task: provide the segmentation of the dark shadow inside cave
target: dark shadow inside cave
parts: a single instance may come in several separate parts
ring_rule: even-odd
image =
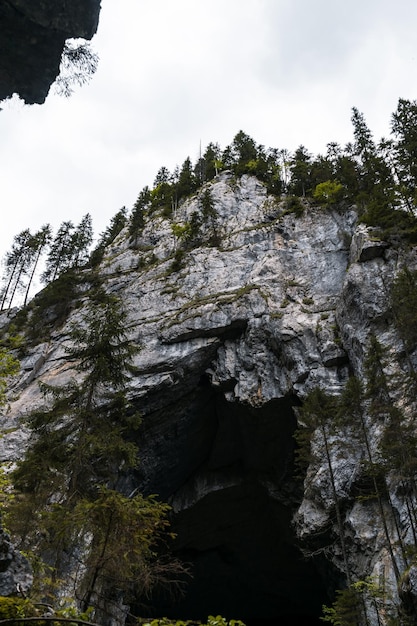
[[[170,484],[169,494],[174,510],[173,529],[177,536],[175,547],[176,555],[191,565],[192,577],[182,598],[176,600],[160,597],[154,599],[150,615],[180,619],[206,620],[208,615],[220,614],[229,619],[241,619],[249,626],[320,624],[322,605],[330,602],[328,594],[334,575],[324,562],[304,558],[297,544],[291,521],[301,494],[301,481],[295,478],[293,461],[295,418],[293,408],[297,398],[279,399],[257,408],[225,400],[222,394],[205,387],[191,396],[187,405],[172,407],[182,414],[176,421],[176,449],[177,468],[166,476],[164,487]],[[163,449],[162,443],[159,451],[162,461]],[[165,460],[171,454],[167,448]]]

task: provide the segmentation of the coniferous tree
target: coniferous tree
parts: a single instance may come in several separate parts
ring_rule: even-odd
[[[89,248],[93,239],[93,232],[91,215],[87,213],[82,219],[76,228],[72,236],[71,245],[72,252],[71,267],[78,267],[87,263],[89,256]]]
[[[187,157],[183,164],[179,173],[178,182],[176,186],[176,189],[178,200],[180,200],[192,194],[196,189],[196,180],[193,169],[191,161],[189,157]]]
[[[221,160],[221,151],[219,145],[213,143],[209,143],[204,153],[202,158],[203,162],[202,175],[202,181],[205,182],[211,180],[216,176],[222,168],[223,164]]]
[[[145,186],[140,192],[136,201],[133,207],[129,222],[129,226],[130,242],[134,241],[139,235],[143,229],[145,224],[145,211],[149,204],[151,199],[151,195],[149,187]]]
[[[387,606],[385,590],[381,588],[372,578],[369,577],[364,580],[360,580],[353,583],[345,589],[336,591],[336,599],[331,608],[324,605],[323,610],[324,615],[321,619],[326,622],[329,622],[335,626],[370,626],[374,624],[381,626],[385,623],[393,625],[398,623],[397,618],[392,608]]]
[[[258,150],[255,142],[251,137],[241,130],[235,136],[231,145],[231,154],[235,168],[236,175],[240,176],[248,171],[248,164],[252,161],[256,162],[258,155]]]
[[[400,570],[393,548],[393,542],[389,529],[391,516],[395,515],[391,507],[386,508],[386,500],[387,488],[385,480],[383,463],[378,453],[372,446],[371,437],[364,407],[365,393],[359,380],[355,377],[351,377],[347,383],[340,399],[338,409],[338,421],[342,424],[353,427],[361,444],[365,449],[365,458],[364,471],[366,476],[370,477],[373,489],[373,495],[377,501],[379,514],[385,537],[387,549],[389,553],[396,579],[399,580]]]
[[[390,296],[391,304],[394,315],[394,321],[395,325],[398,330],[406,348],[409,352],[417,346],[417,272],[405,267],[399,273],[392,284]]]
[[[92,252],[90,256],[90,262],[93,267],[97,266],[101,261],[103,259],[105,248],[113,243],[113,242],[127,224],[128,220],[126,207],[122,207],[113,217],[109,225],[100,236],[97,246]]]
[[[335,177],[333,165],[330,159],[322,155],[318,155],[312,161],[310,171],[310,178],[311,190],[315,189],[318,185],[326,182],[327,181],[332,181]]]
[[[380,443],[379,450],[381,464],[387,461],[387,451],[385,448],[385,444],[387,433],[394,434],[394,431],[398,431],[403,418],[399,414],[399,410],[395,405],[391,393],[389,379],[385,370],[387,363],[385,350],[374,334],[371,334],[368,349],[364,363],[364,371],[366,383],[365,388],[365,397],[367,401],[367,409],[373,418],[383,422],[385,425],[385,435]],[[391,517],[396,529],[397,539],[404,562],[407,563],[408,559],[398,522],[396,513],[393,507],[389,490],[384,473],[384,478],[385,496],[389,504],[392,513]],[[412,518],[410,518],[410,523],[413,523]],[[390,463],[387,464],[391,467]]]
[[[0,347],[0,407],[3,407],[6,401],[7,380],[9,376],[13,376],[19,372],[20,366],[19,361],[8,351]]]
[[[45,248],[49,245],[52,236],[50,224],[46,224],[33,236],[32,240],[32,244],[34,251],[34,258],[30,275],[26,288],[25,296],[23,305],[24,307],[27,303],[30,290],[38,265],[41,256]]]
[[[217,220],[217,214],[214,202],[210,189],[206,188],[199,197],[199,202],[201,210],[201,218],[206,227],[208,235],[208,243],[211,245],[218,245],[219,241],[219,236]]]
[[[138,348],[129,343],[126,332],[126,315],[117,300],[99,291],[81,323],[73,326],[71,336],[73,343],[67,353],[78,375],[63,386],[42,385],[44,396],[51,399],[51,404],[36,410],[27,417],[27,424],[32,432],[25,458],[19,462],[13,475],[15,486],[20,492],[19,497],[11,504],[8,515],[9,526],[21,537],[22,547],[28,546],[55,568],[57,576],[68,564],[68,553],[79,554],[81,578],[76,580],[75,593],[83,610],[92,604],[99,616],[104,615],[112,594],[148,591],[160,576],[172,581],[172,573],[182,569],[176,561],[158,561],[155,551],[166,533],[168,507],[154,498],[140,495],[125,496],[117,490],[120,477],[137,464],[137,447],[126,435],[138,428],[139,418],[126,399],[125,388],[132,369],[132,358]]]
[[[44,501],[50,498],[59,491],[64,501],[69,501],[76,495],[88,495],[94,488],[94,481],[107,483],[117,475],[117,469],[123,460],[130,465],[134,460],[135,447],[123,439],[125,430],[135,425],[135,419],[130,417],[130,410],[124,394],[124,388],[129,375],[131,357],[136,350],[126,339],[126,316],[115,299],[102,296],[103,301],[89,307],[84,324],[72,327],[71,335],[75,347],[68,348],[69,359],[74,362],[78,378],[61,387],[54,387],[44,384],[40,386],[46,399],[51,398],[53,405],[44,407],[29,414],[27,421],[32,433],[32,440],[25,458],[20,464],[15,474],[17,484],[27,494],[41,494]],[[105,449],[108,455],[107,461],[102,461]],[[41,464],[39,471],[33,471],[37,464]]]
[[[311,192],[311,156],[303,145],[300,145],[297,149],[292,157],[290,166],[291,178],[289,188],[291,194],[305,197],[307,192]]]
[[[1,310],[4,310],[7,300],[9,310],[12,305],[14,297],[18,287],[23,286],[23,279],[28,272],[33,255],[33,237],[28,228],[26,229],[14,237],[12,249],[6,256],[5,260],[6,272],[6,283],[3,289],[2,295]]]
[[[417,101],[412,101],[404,99],[399,99],[397,110],[393,113],[391,127],[395,142],[393,148],[393,159],[396,177],[397,175],[401,195],[408,210],[413,214],[417,203],[416,191],[417,187]]]
[[[151,209],[154,210],[162,208],[167,216],[171,215],[173,211],[173,205],[175,206],[177,198],[176,197],[176,185],[172,183],[178,178],[176,174],[171,175],[168,169],[163,165],[158,171],[154,181],[154,185],[151,191]]]
[[[71,267],[71,263],[73,256],[73,250],[72,246],[73,240],[74,224],[70,221],[64,221],[60,226],[51,244],[48,256],[46,262],[45,270],[42,275],[42,280],[45,282],[51,282],[55,280],[60,273]]]
[[[266,184],[268,193],[278,196],[280,196],[283,190],[282,178],[281,174],[280,153],[278,149],[273,148],[269,148],[266,152],[266,160],[267,168],[263,180]]]
[[[300,411],[301,419],[304,427],[296,432],[296,439],[299,445],[298,454],[298,463],[307,457],[310,462],[311,448],[311,437],[315,430],[319,432],[323,444],[325,460],[329,474],[329,479],[336,518],[338,535],[342,556],[344,573],[349,586],[351,582],[351,576],[345,539],[345,533],[339,496],[337,492],[334,471],[334,464],[331,451],[332,447],[331,438],[335,431],[335,426],[337,411],[337,403],[335,398],[326,394],[321,388],[315,388],[308,395]]]

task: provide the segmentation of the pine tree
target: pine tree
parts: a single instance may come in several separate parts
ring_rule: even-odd
[[[202,182],[212,180],[216,176],[217,176],[222,167],[221,157],[221,153],[219,145],[213,143],[209,143],[203,155]]]
[[[99,611],[105,611],[101,597],[110,596],[114,587],[124,594],[138,587],[138,576],[143,575],[141,592],[154,584],[156,575],[169,577],[181,567],[175,561],[155,562],[155,549],[166,532],[168,507],[152,497],[135,496],[127,497],[117,491],[120,476],[137,464],[137,447],[126,435],[138,428],[139,418],[126,399],[125,388],[133,368],[132,359],[138,348],[130,343],[127,336],[126,315],[117,300],[99,291],[87,311],[83,321],[71,328],[72,347],[68,349],[68,357],[74,364],[78,376],[65,385],[56,387],[43,384],[42,391],[52,403],[31,413],[26,420],[32,434],[25,458],[19,462],[13,475],[15,486],[20,492],[19,498],[12,502],[7,522],[22,539],[22,546],[29,547],[55,567],[57,574],[69,559],[65,554],[79,548],[83,558],[80,566],[83,573],[80,590],[83,609],[93,603]],[[86,536],[92,539],[81,545]]]
[[[82,219],[76,228],[72,236],[71,243],[72,257],[70,261],[71,267],[78,267],[87,263],[89,256],[89,248],[93,239],[93,232],[91,215],[87,213]]]
[[[19,361],[9,352],[3,348],[0,348],[0,407],[4,407],[6,401],[7,381],[8,377],[12,376],[18,373],[20,368]]]
[[[387,511],[385,504],[388,491],[384,474],[384,467],[381,458],[374,450],[371,444],[371,438],[364,408],[364,390],[359,380],[355,377],[351,377],[347,383],[339,402],[337,421],[343,425],[352,427],[357,432],[357,437],[365,449],[366,461],[364,468],[365,473],[371,480],[373,488],[373,495],[377,501],[380,518],[386,542],[386,546],[390,556],[394,572],[398,581],[400,577],[400,571],[393,548],[393,543],[389,530],[389,521],[392,516],[396,518],[391,505]]]
[[[140,192],[136,201],[133,207],[129,223],[129,233],[131,242],[135,241],[144,228],[145,222],[145,211],[149,204],[151,199],[150,188],[146,186]]]
[[[331,452],[331,436],[335,431],[335,423],[337,411],[337,403],[335,398],[326,394],[321,388],[315,388],[308,395],[300,411],[301,422],[304,424],[304,428],[296,432],[296,439],[299,445],[298,454],[298,464],[307,457],[308,461],[311,453],[311,436],[316,430],[320,433],[323,444],[326,463],[329,474],[329,478],[334,508],[336,516],[338,535],[343,560],[344,572],[348,585],[351,583],[351,577],[347,554],[345,539],[345,534],[340,503],[340,499],[337,492],[334,471],[334,463]],[[305,428],[307,428],[307,438],[306,435]]]
[[[43,282],[51,282],[55,280],[60,273],[71,267],[71,263],[73,256],[73,238],[74,226],[71,221],[64,221],[61,224],[51,244],[48,256],[46,260],[46,266],[41,278]]]
[[[42,384],[41,388],[46,400],[50,399],[52,403],[34,411],[27,416],[27,424],[32,433],[29,447],[24,459],[19,463],[14,476],[16,485],[22,492],[33,511],[47,509],[51,498],[63,505],[68,506],[80,497],[93,495],[97,484],[116,484],[119,469],[124,463],[127,468],[136,462],[136,447],[125,439],[126,430],[137,427],[137,418],[126,400],[124,389],[131,366],[130,361],[136,349],[127,341],[125,324],[126,316],[115,299],[105,298],[103,302],[91,305],[86,313],[87,318],[82,326],[73,327],[71,337],[75,343],[73,348],[68,349],[69,358],[74,362],[78,378],[58,387]]]
[[[364,363],[364,371],[366,383],[365,390],[365,397],[367,401],[367,408],[371,416],[385,424],[384,434],[380,442],[379,449],[381,460],[389,469],[394,469],[393,458],[395,447],[399,453],[398,443],[405,433],[404,417],[392,398],[389,378],[386,373],[387,359],[386,351],[375,335],[371,334],[367,353]],[[385,495],[392,511],[392,520],[395,525],[398,543],[400,547],[403,560],[407,565],[408,560],[401,532],[399,527],[396,513],[392,504],[389,490],[385,479]],[[395,462],[395,466],[404,465],[404,454],[409,454],[404,447],[400,457]],[[405,494],[407,506],[414,508],[413,502]],[[416,534],[415,520],[410,516],[410,523]],[[411,448],[414,449],[414,436],[410,441]]]
[[[6,282],[2,293],[1,310],[5,309],[8,300],[8,308],[11,308],[17,289],[23,286],[23,278],[27,275],[34,254],[33,241],[33,237],[28,228],[26,229],[14,237],[11,251],[7,253],[5,260],[6,272]]]
[[[416,193],[417,183],[417,101],[412,101],[404,99],[399,99],[398,106],[392,117],[391,127],[395,142],[393,148],[394,164],[395,172],[397,177],[402,198],[408,210],[413,214],[417,201]]]
[[[191,161],[189,157],[187,157],[183,164],[179,173],[178,182],[176,186],[176,189],[178,200],[180,200],[192,194],[196,189],[197,185]]]
[[[417,272],[404,267],[398,274],[392,285],[390,295],[391,305],[394,315],[394,323],[399,332],[401,337],[408,352],[412,351],[417,344]]]
[[[311,178],[310,174],[311,164],[311,156],[303,145],[300,145],[295,152],[291,160],[290,168],[291,176],[289,190],[292,194],[305,197],[307,192],[311,192]]]
[[[109,225],[101,235],[96,247],[92,252],[90,256],[90,263],[94,268],[100,263],[103,258],[106,247],[112,244],[113,242],[127,224],[128,220],[126,207],[122,207],[113,217]]]
[[[51,228],[49,224],[46,224],[33,236],[31,245],[33,246],[34,252],[34,258],[30,275],[26,288],[25,296],[23,305],[24,307],[27,303],[30,290],[39,262],[41,256],[44,250],[49,244],[51,240]]]

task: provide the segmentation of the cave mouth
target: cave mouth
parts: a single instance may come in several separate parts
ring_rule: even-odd
[[[329,586],[323,562],[304,558],[298,546],[292,525],[292,518],[301,494],[301,480],[294,477],[294,431],[296,423],[293,407],[298,403],[295,397],[274,400],[259,408],[226,401],[222,395],[214,393],[209,402],[205,395],[204,406],[196,402],[191,413],[205,417],[207,432],[211,432],[210,444],[206,449],[204,459],[173,494],[171,500],[174,509],[173,530],[177,535],[175,553],[184,562],[190,564],[192,575],[184,596],[176,600],[158,597],[151,611],[152,616],[186,620],[207,620],[208,615],[221,615],[228,619],[240,619],[248,626],[270,626],[274,624],[299,626],[321,624],[322,605],[331,603],[327,591]],[[189,454],[196,458],[192,441],[183,436],[184,448],[176,450],[182,464]]]

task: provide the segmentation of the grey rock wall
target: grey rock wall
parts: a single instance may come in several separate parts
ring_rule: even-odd
[[[239,536],[243,493],[247,493],[243,510],[251,511],[254,493],[263,493],[261,502],[277,515],[277,529],[286,518],[287,530],[274,553],[278,562],[287,548],[316,552],[333,568],[333,585],[343,579],[341,554],[337,546],[333,503],[322,443],[317,433],[314,444],[320,460],[308,468],[301,494],[294,478],[292,436],[296,423],[297,408],[310,390],[319,385],[330,394],[339,394],[351,372],[361,377],[369,334],[374,331],[384,346],[394,351],[402,350],[389,314],[389,287],[399,268],[417,265],[413,251],[391,248],[357,222],[355,209],[334,210],[308,206],[301,218],[285,212],[285,203],[267,196],[264,186],[249,175],[236,182],[227,171],[208,186],[215,201],[220,246],[199,245],[186,250],[182,268],[172,270],[173,254],[183,243],[174,237],[171,221],[156,212],[134,242],[124,230],[107,252],[100,269],[107,290],[121,298],[128,313],[128,331],[132,342],[142,347],[136,358],[137,373],[130,383],[129,394],[144,416],[141,434],[141,468],[129,488],[139,487],[169,500],[176,512],[179,537],[178,549],[185,554],[216,552],[216,570],[227,576],[220,547],[231,546],[233,532]],[[358,580],[370,574],[384,580],[395,595],[396,587],[374,501],[358,501],[352,492],[361,474],[361,452],[348,442],[351,435],[347,429],[344,440],[332,448],[337,493],[342,503],[350,564]],[[22,363],[22,375],[11,391],[10,411],[2,417],[1,426],[7,434],[0,440],[0,460],[12,461],[21,455],[26,435],[18,423],[23,413],[41,401],[37,383],[63,384],[73,373],[66,359],[69,323],[82,320],[83,307],[75,309],[66,325],[55,332],[50,343],[33,348]],[[392,478],[392,499],[404,538],[411,537],[405,509]],[[198,195],[178,207],[173,221],[183,225],[199,207]],[[222,498],[226,498],[236,525],[227,537],[221,531]],[[201,525],[201,515],[207,516],[206,502],[220,515],[211,517],[212,534]],[[283,576],[278,563],[271,574],[273,581]],[[201,239],[208,239],[209,225],[202,226]],[[262,557],[258,564],[265,576],[267,559]],[[239,554],[248,540],[242,531]],[[376,442],[379,436],[377,424],[372,432]],[[240,564],[249,577],[250,565]],[[410,587],[415,576],[409,572]]]

